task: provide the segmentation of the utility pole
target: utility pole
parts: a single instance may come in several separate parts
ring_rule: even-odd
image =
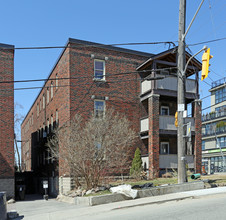
[[[178,107],[177,105],[178,117],[178,126],[177,137],[178,169],[178,183],[182,183],[187,182],[186,168],[185,161],[185,151],[184,130],[183,126],[184,124],[183,113],[185,109],[185,78],[186,78],[184,70],[185,66],[185,40],[184,36],[185,32],[185,28],[186,8],[186,0],[180,0],[179,13],[179,26],[178,47],[178,61],[177,65],[178,71],[178,90],[177,101]]]

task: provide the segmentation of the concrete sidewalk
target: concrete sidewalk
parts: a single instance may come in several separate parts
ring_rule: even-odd
[[[21,201],[14,204],[8,205],[8,211],[15,210],[19,213],[19,217],[15,220],[23,219],[34,220],[46,219],[50,220],[80,219],[84,219],[89,218],[101,212],[108,212],[113,211],[119,209],[123,209],[139,206],[162,203],[166,202],[175,201],[186,199],[190,199],[198,197],[222,193],[226,193],[226,187],[219,187],[215,188],[185,192],[175,193],[164,195],[131,200],[96,206],[87,207],[74,205],[56,201],[55,199],[51,199],[47,201],[41,199],[37,200]]]

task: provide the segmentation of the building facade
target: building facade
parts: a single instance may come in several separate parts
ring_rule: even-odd
[[[66,47],[62,52],[43,87],[26,116],[21,126],[22,144],[22,162],[24,171],[33,171],[37,178],[35,182],[37,191],[42,189],[41,180],[48,180],[50,193],[64,193],[71,189],[71,179],[69,171],[62,158],[59,162],[59,170],[55,162],[48,159],[48,153],[45,144],[52,130],[56,125],[60,127],[72,119],[76,113],[80,115],[87,120],[92,114],[103,114],[106,108],[112,108],[121,113],[125,114],[132,123],[135,130],[139,136],[128,154],[132,157],[137,146],[141,149],[144,167],[149,170],[149,174],[151,178],[157,177],[169,169],[177,168],[177,130],[174,124],[174,117],[177,107],[177,78],[168,71],[156,73],[155,69],[176,68],[176,56],[175,49],[157,55],[74,39],[69,39]],[[184,120],[192,123],[192,136],[190,144],[187,144],[187,160],[189,167],[199,171],[201,167],[201,105],[198,92],[198,72],[201,68],[201,64],[197,60],[193,59],[187,73],[187,78],[195,74],[196,80],[187,79],[186,105],[192,104],[191,117]],[[154,78],[160,74],[167,76],[167,78],[159,81],[148,81],[144,79],[151,74]]]
[[[14,122],[14,86],[12,82],[14,79],[14,46],[4,44],[0,44],[0,104],[0,191],[6,191],[7,197],[14,197],[14,181]],[[4,81],[11,81],[11,83],[4,83]]]
[[[35,182],[36,191],[40,191],[42,187],[41,181],[45,179],[49,180],[50,194],[57,191],[64,192],[70,190],[70,173],[63,160],[59,159],[59,174],[55,162],[48,160],[48,152],[45,145],[47,138],[56,124],[60,127],[72,119],[76,113],[80,115],[87,120],[93,113],[100,114],[107,108],[113,108],[117,111],[126,115],[133,125],[137,133],[139,133],[139,128],[140,104],[139,96],[140,92],[140,82],[136,73],[136,67],[149,58],[152,54],[103,45],[85,41],[69,39],[67,46],[63,51],[52,70],[47,81],[40,92],[26,116],[21,126],[22,152],[23,171],[33,171],[37,179]],[[142,145],[138,137],[136,144],[129,154],[133,155],[136,146]],[[59,181],[59,186],[56,185]]]
[[[203,114],[202,117],[202,163],[205,168],[205,172],[209,174],[215,172],[224,172],[224,167],[222,166],[226,166],[226,78],[223,78],[212,83],[212,86],[210,90],[211,96],[211,109],[210,113]]]
[[[177,110],[177,64],[176,59],[178,50],[172,49],[152,57],[137,68],[137,71],[147,70],[147,73],[140,73],[141,79],[142,77],[140,100],[142,107],[142,112],[140,123],[140,135],[145,147],[143,155],[143,161],[149,169],[149,177],[154,178],[168,171],[177,170],[178,159],[177,152],[177,129],[175,125],[175,114]],[[201,63],[194,59],[189,65],[186,74],[185,110],[189,113],[184,118],[184,126],[191,122],[191,138],[186,138],[186,154],[185,161],[189,169],[199,172],[201,171],[201,102],[199,99],[199,92],[198,73],[201,69]],[[160,77],[164,77],[163,79],[155,80],[147,79],[151,77],[153,78]],[[190,56],[187,52],[186,59],[188,60]]]

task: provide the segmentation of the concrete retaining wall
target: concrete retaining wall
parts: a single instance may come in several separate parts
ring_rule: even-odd
[[[148,189],[142,190],[138,190],[138,194],[137,198],[141,198],[155,196],[173,193],[180,192],[189,191],[193,190],[204,189],[204,183],[201,181],[198,181],[194,182],[181,184],[177,184],[164,186],[155,187]],[[110,194],[108,195],[97,196],[83,197],[75,197],[74,200],[74,204],[78,205],[82,205],[91,206],[116,202],[127,200],[128,200],[132,199],[122,194]]]
[[[146,197],[162,195],[167,194],[180,192],[189,191],[193,190],[204,189],[204,182],[200,181],[198,181],[194,182],[181,184],[177,184],[165,186],[154,187],[149,189],[141,190],[138,191],[138,197],[136,198],[142,198]]]

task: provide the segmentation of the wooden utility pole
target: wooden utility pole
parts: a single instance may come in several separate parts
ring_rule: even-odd
[[[185,28],[186,8],[186,0],[180,0],[179,13],[179,26],[178,47],[178,61],[177,65],[178,69],[178,93],[177,97],[178,109],[178,121],[177,142],[178,164],[178,183],[182,183],[187,182],[186,168],[185,163],[185,146],[183,125],[184,125],[183,113],[185,109],[185,80],[186,78],[184,70],[185,66],[185,40],[184,36],[185,32]]]

